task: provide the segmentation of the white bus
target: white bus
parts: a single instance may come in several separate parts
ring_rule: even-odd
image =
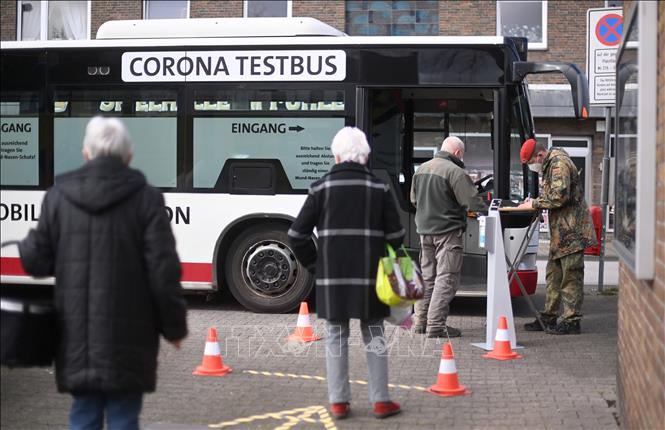
[[[527,63],[526,39],[494,37],[352,37],[311,18],[256,18],[123,21],[106,22],[93,41],[3,42],[1,46],[2,116],[0,227],[3,241],[21,239],[36,223],[45,190],[54,184],[54,176],[82,165],[81,145],[85,124],[94,115],[118,116],[126,124],[136,146],[132,166],[143,171],[151,184],[163,190],[183,269],[182,282],[185,289],[202,292],[229,290],[240,303],[254,311],[284,312],[292,309],[311,292],[313,280],[288,247],[285,234],[304,201],[309,185],[328,171],[333,162],[329,147],[333,135],[344,125],[357,125],[367,133],[372,149],[370,168],[391,186],[407,231],[406,246],[415,253],[419,247],[408,196],[412,175],[419,164],[431,158],[444,136],[456,134],[466,142],[465,164],[484,197],[510,199],[538,193],[535,177],[519,164],[519,144],[534,134],[524,79],[528,73],[563,72],[571,83],[576,113],[583,118],[588,110],[585,76],[571,63]],[[461,294],[485,295],[486,253],[477,246],[477,224],[470,218],[466,236]],[[53,283],[52,279],[32,279],[23,272],[15,247],[1,249],[1,280],[3,284]],[[536,284],[535,250],[531,249],[521,262],[519,276],[531,294]],[[514,218],[509,226],[524,230],[524,222]],[[507,243],[507,254],[516,253]]]

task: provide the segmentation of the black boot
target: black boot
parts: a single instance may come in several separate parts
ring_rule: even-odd
[[[581,330],[580,327],[580,323],[579,319],[574,321],[563,321],[558,324],[553,328],[549,328],[545,331],[549,334],[560,335],[576,334],[580,334]]]
[[[557,318],[547,317],[541,315],[540,319],[545,327],[545,331],[555,328],[557,324],[556,319]],[[524,324],[524,329],[527,331],[543,331],[542,327],[536,318],[533,322]]]

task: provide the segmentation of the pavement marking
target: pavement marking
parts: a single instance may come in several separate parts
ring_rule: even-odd
[[[254,375],[271,376],[286,378],[313,380],[326,381],[326,377],[298,374],[251,370],[245,370],[242,372]],[[388,388],[397,388],[407,390],[427,391],[426,387],[411,385],[389,383]],[[368,385],[368,382],[363,380],[355,380],[351,379],[349,382],[353,384],[364,385]]]
[[[301,423],[322,424],[326,430],[337,430],[337,427],[324,406],[317,405],[313,406],[292,409],[278,412],[274,412],[258,415],[254,415],[223,422],[208,425],[209,428],[223,428],[245,424],[260,420],[273,419],[282,421],[286,420],[273,429],[276,430],[287,430]],[[318,414],[318,419],[311,417]],[[256,372],[256,374],[262,374],[265,372]]]

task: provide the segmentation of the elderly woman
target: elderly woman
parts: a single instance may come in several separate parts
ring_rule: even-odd
[[[303,207],[288,233],[289,239],[299,260],[312,270],[316,269],[316,295],[318,316],[327,320],[326,353],[329,398],[332,415],[338,419],[345,418],[350,410],[350,392],[348,368],[349,318],[359,318],[369,371],[369,397],[374,406],[374,415],[379,419],[400,413],[400,405],[389,400],[387,354],[384,337],[383,318],[389,315],[389,308],[379,301],[375,292],[375,283],[378,263],[387,242],[396,247],[401,244],[404,234],[394,202],[387,185],[377,178],[365,167],[370,151],[365,134],[357,128],[345,127],[338,132],[332,142],[331,149],[336,163],[328,174],[313,183]],[[318,251],[312,246],[311,238],[315,227],[318,235]]]

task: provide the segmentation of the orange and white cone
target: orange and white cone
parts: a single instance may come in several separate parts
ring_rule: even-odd
[[[439,396],[458,396],[470,394],[472,392],[464,386],[459,385],[457,372],[452,349],[450,342],[446,342],[443,346],[439,369],[437,380],[436,384],[429,387],[426,391]]]
[[[287,340],[291,342],[307,342],[316,341],[322,338],[314,335],[309,316],[308,306],[306,302],[301,302],[296,328],[293,334],[287,337]]]
[[[202,364],[197,367],[193,373],[194,375],[207,376],[223,376],[232,371],[230,367],[224,365],[223,362],[217,337],[217,333],[215,328],[211,327],[208,329]]]
[[[514,352],[511,347],[506,317],[504,316],[500,316],[495,339],[493,350],[482,356],[485,358],[500,360],[509,360],[522,358],[522,356]]]

